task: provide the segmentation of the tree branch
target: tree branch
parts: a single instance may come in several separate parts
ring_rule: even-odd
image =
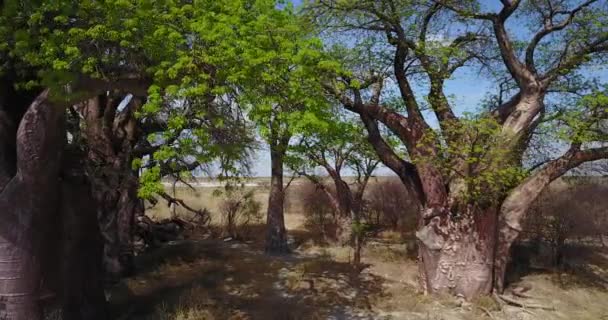
[[[172,205],[170,204],[175,204],[179,205],[189,211],[198,215],[205,215],[205,210],[203,209],[195,209],[189,206],[186,202],[181,199],[172,197],[165,192],[162,192],[158,194],[167,201],[168,206]]]
[[[522,87],[534,81],[534,75],[527,69],[525,65],[521,63],[517,57],[511,40],[506,30],[505,25],[506,21],[516,9],[521,1],[515,1],[511,4],[505,5],[499,14],[499,15],[492,19],[494,31],[501,55],[506,67],[518,84]]]
[[[365,125],[368,132],[368,140],[376,152],[383,164],[384,164],[399,176],[404,184],[412,194],[415,194],[422,204],[426,201],[418,173],[415,165],[400,158],[381,136],[378,126],[376,121],[364,113],[359,115]]]
[[[579,66],[585,62],[590,54],[601,52],[608,52],[608,32],[601,37],[592,42],[569,55],[566,54],[561,58],[559,63],[552,69],[548,71],[545,75],[541,77],[544,87],[548,87],[551,83],[566,71],[569,71]]]
[[[554,11],[550,12],[548,16],[544,16],[544,25],[542,29],[533,36],[526,49],[525,58],[526,66],[535,73],[536,69],[534,61],[534,55],[536,48],[542,39],[552,33],[562,30],[572,23],[576,14],[583,9],[598,1],[596,0],[588,0],[571,11],[565,12]],[[558,14],[567,14],[568,16],[565,20],[558,24],[553,25],[553,19]]]
[[[538,170],[512,191],[503,203],[501,210],[504,216],[504,222],[510,228],[514,230],[521,231],[521,221],[523,217],[532,203],[547,185],[554,180],[560,177],[568,171],[586,162],[608,158],[608,147],[593,148],[584,150],[580,149],[581,145],[577,143],[573,143],[568,151],[558,158],[548,162],[545,166]]]

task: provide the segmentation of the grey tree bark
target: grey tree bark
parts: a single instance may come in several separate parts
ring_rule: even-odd
[[[271,181],[269,199],[267,213],[267,232],[265,250],[269,253],[277,254],[288,253],[290,250],[287,241],[287,236],[284,219],[284,205],[285,193],[283,179],[283,167],[284,159],[289,140],[289,137],[284,137],[271,146]]]
[[[41,251],[48,231],[44,223],[55,216],[59,197],[59,174],[61,163],[61,153],[64,143],[63,112],[61,107],[51,104],[48,99],[49,91],[45,89],[29,106],[18,124],[12,124],[14,118],[19,118],[6,112],[11,101],[7,99],[0,107],[1,138],[0,152],[4,155],[0,164],[2,176],[0,180],[0,213],[2,221],[0,225],[0,319],[23,320],[34,320],[42,318],[38,298],[41,281],[41,267],[40,263]],[[9,162],[14,159],[14,164]]]
[[[133,232],[134,220],[140,209],[140,200],[137,196],[138,180],[136,173],[131,167],[131,162],[133,158],[133,151],[137,138],[137,123],[134,117],[134,110],[139,106],[134,98],[121,112],[117,110],[122,99],[106,95],[98,95],[83,103],[79,108],[85,123],[85,129],[83,133],[88,149],[86,166],[91,182],[94,198],[98,204],[98,217],[104,244],[103,256],[105,272],[108,280],[113,282],[134,272]]]

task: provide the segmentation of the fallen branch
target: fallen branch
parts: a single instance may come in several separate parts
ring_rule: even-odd
[[[150,247],[157,247],[166,242],[183,239],[183,234],[186,229],[192,226],[186,221],[179,219],[166,219],[159,221],[154,221],[146,216],[137,217],[136,230],[136,234],[134,244],[137,251],[141,252]]]
[[[511,289],[511,293],[515,296],[521,298],[527,298],[525,299],[532,298],[532,297],[524,293],[531,289],[532,288],[528,286],[526,287],[519,286]]]
[[[483,311],[486,315],[493,320],[497,320],[496,319],[487,308],[479,306],[477,306],[479,309]]]
[[[547,310],[551,311],[555,311],[555,308],[553,307],[543,305],[535,304],[527,304],[508,297],[503,295],[497,295],[500,299],[508,304],[526,309],[526,308],[537,309]]]
[[[191,207],[187,204],[181,199],[173,197],[166,193],[167,192],[163,192],[158,194],[167,201],[168,206],[171,206],[171,204],[176,204],[193,213],[198,217],[203,218],[207,213],[205,209],[195,209]],[[207,222],[205,218],[203,223]]]

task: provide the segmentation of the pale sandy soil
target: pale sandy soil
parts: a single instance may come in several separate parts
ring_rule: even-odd
[[[323,244],[306,230],[298,201],[288,198],[289,207],[286,222],[294,249],[293,254],[286,256],[268,256],[262,250],[264,231],[263,220],[244,231],[248,242],[226,241],[199,234],[138,257],[139,275],[127,280],[111,290],[111,303],[118,319],[190,320],[201,319],[226,320],[248,319],[263,320],[320,319],[444,320],[497,319],[547,320],[552,319],[608,320],[608,292],[606,288],[608,256],[595,252],[580,262],[586,271],[573,274],[564,274],[560,279],[553,273],[541,272],[525,275],[516,285],[531,287],[528,299],[518,298],[528,305],[541,305],[550,309],[525,308],[502,305],[489,297],[471,302],[462,302],[450,297],[431,297],[417,293],[417,269],[415,261],[408,255],[405,244],[398,235],[390,232],[370,241],[363,253],[363,261],[370,266],[360,273],[353,272],[349,264],[349,249]],[[217,227],[221,220],[217,213],[221,197],[212,196],[216,188],[200,188],[195,191],[178,188],[178,196],[192,203],[209,208],[212,213],[212,224]],[[166,206],[160,205],[148,213],[155,218],[169,217],[170,213]],[[256,198],[264,204],[267,197],[266,187],[257,187]],[[187,214],[178,209],[177,214]]]

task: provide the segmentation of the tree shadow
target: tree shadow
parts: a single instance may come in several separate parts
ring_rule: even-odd
[[[531,275],[540,274],[551,275],[554,280],[563,288],[592,288],[605,290],[608,289],[608,249],[600,247],[596,245],[573,243],[565,245],[562,251],[562,264],[557,267],[554,263],[555,259],[553,255],[545,253],[540,253],[536,250],[531,250],[528,244],[519,244],[513,247],[511,263],[507,267],[507,285],[518,283],[525,277]]]
[[[111,299],[116,318],[125,317],[129,319],[164,319],[162,314],[174,314],[180,312],[204,312],[216,319],[369,319],[365,312],[370,310],[373,301],[384,296],[381,278],[370,273],[355,273],[351,265],[320,257],[305,257],[297,254],[282,256],[268,256],[253,246],[239,242],[226,242],[220,240],[186,241],[137,258],[142,267],[138,276],[124,281],[126,294]]]
[[[581,287],[602,289],[604,290],[608,289],[608,250],[602,247],[589,245],[572,243],[565,246],[563,251],[564,257],[564,265],[562,268],[563,274],[558,277],[561,286],[565,288],[570,288]]]
[[[289,229],[287,232],[288,241],[290,248],[294,250],[305,244],[312,244],[318,246],[327,246],[331,244],[330,237],[324,234],[318,230],[314,230],[298,228],[299,229]],[[249,244],[253,248],[263,250],[266,236],[267,228],[266,224],[252,224],[240,227],[239,230],[239,241]],[[216,237],[221,237],[221,228],[215,227],[211,233]]]

